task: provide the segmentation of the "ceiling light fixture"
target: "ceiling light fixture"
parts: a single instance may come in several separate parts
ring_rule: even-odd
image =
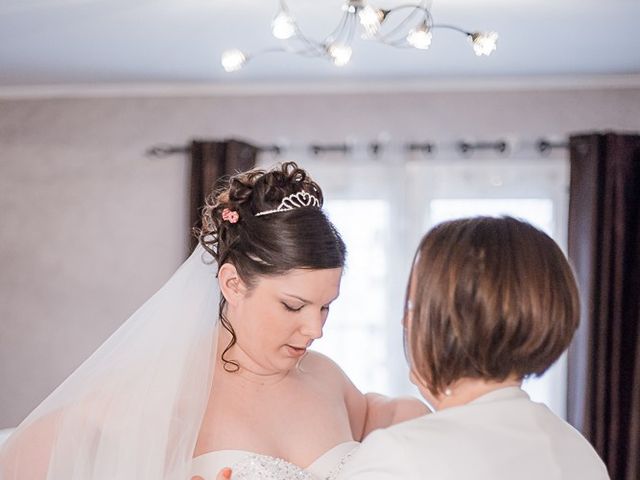
[[[416,4],[405,4],[387,9],[383,9],[371,6],[364,0],[346,0],[342,7],[343,13],[340,21],[334,31],[320,41],[312,40],[302,32],[289,10],[285,0],[280,0],[279,9],[271,24],[273,36],[285,42],[285,46],[272,48],[251,54],[235,49],[225,51],[222,55],[222,66],[228,72],[240,70],[250,59],[266,53],[277,52],[288,52],[303,56],[328,59],[337,66],[344,66],[350,61],[352,54],[352,41],[357,30],[361,29],[363,38],[376,41],[398,48],[411,48],[426,50],[431,46],[433,29],[447,29],[459,32],[467,36],[477,56],[489,55],[495,50],[498,37],[497,32],[470,32],[454,25],[434,24],[430,11],[430,0],[422,0]],[[401,11],[407,14],[404,18],[384,29],[390,22],[389,17]]]

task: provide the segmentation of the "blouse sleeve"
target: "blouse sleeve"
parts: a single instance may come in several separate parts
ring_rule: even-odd
[[[418,478],[407,453],[401,438],[386,430],[377,430],[369,435],[363,442],[357,450],[345,464],[336,480],[406,480]]]

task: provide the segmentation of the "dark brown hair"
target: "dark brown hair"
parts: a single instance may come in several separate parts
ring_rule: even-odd
[[[346,254],[345,245],[336,229],[320,208],[312,206],[296,208],[288,211],[256,216],[260,212],[276,209],[284,198],[297,192],[306,192],[316,197],[322,207],[323,197],[321,189],[310,177],[306,171],[293,162],[287,162],[268,171],[257,169],[237,174],[229,178],[207,198],[202,217],[202,228],[196,232],[200,243],[216,260],[219,268],[226,263],[233,264],[243,282],[250,288],[258,277],[284,274],[293,269],[324,269],[344,267]],[[232,338],[222,355],[226,370],[235,371],[240,367],[236,361],[225,359],[225,355],[236,342],[235,332],[224,314],[226,301],[221,295],[219,311],[219,318],[224,328],[230,332]],[[238,214],[238,223],[231,223],[222,218],[225,208]]]
[[[407,293],[411,300],[405,320],[405,340],[413,370],[433,394],[442,393],[448,385],[461,378],[479,378],[492,381],[503,381],[512,375],[520,379],[530,375],[542,375],[568,346],[579,323],[579,304],[578,291],[572,270],[560,248],[549,236],[525,222],[509,217],[498,218],[477,217],[441,223],[424,236],[417,250]]]

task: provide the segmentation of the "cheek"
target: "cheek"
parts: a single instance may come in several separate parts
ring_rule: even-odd
[[[286,312],[278,311],[276,312],[271,312],[270,318],[266,318],[263,324],[265,338],[269,338],[271,342],[278,344],[278,346],[288,343],[297,329],[296,317]]]
[[[263,303],[255,308],[245,309],[241,323],[236,330],[239,343],[247,348],[256,349],[263,349],[267,350],[277,348],[286,343],[294,328],[293,322],[289,322],[287,317],[286,312],[281,312],[278,305],[271,306],[267,309]]]

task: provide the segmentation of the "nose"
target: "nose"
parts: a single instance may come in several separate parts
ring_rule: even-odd
[[[300,329],[301,334],[313,340],[321,338],[323,334],[323,328],[325,316],[320,312],[314,313],[314,314],[305,319]]]

